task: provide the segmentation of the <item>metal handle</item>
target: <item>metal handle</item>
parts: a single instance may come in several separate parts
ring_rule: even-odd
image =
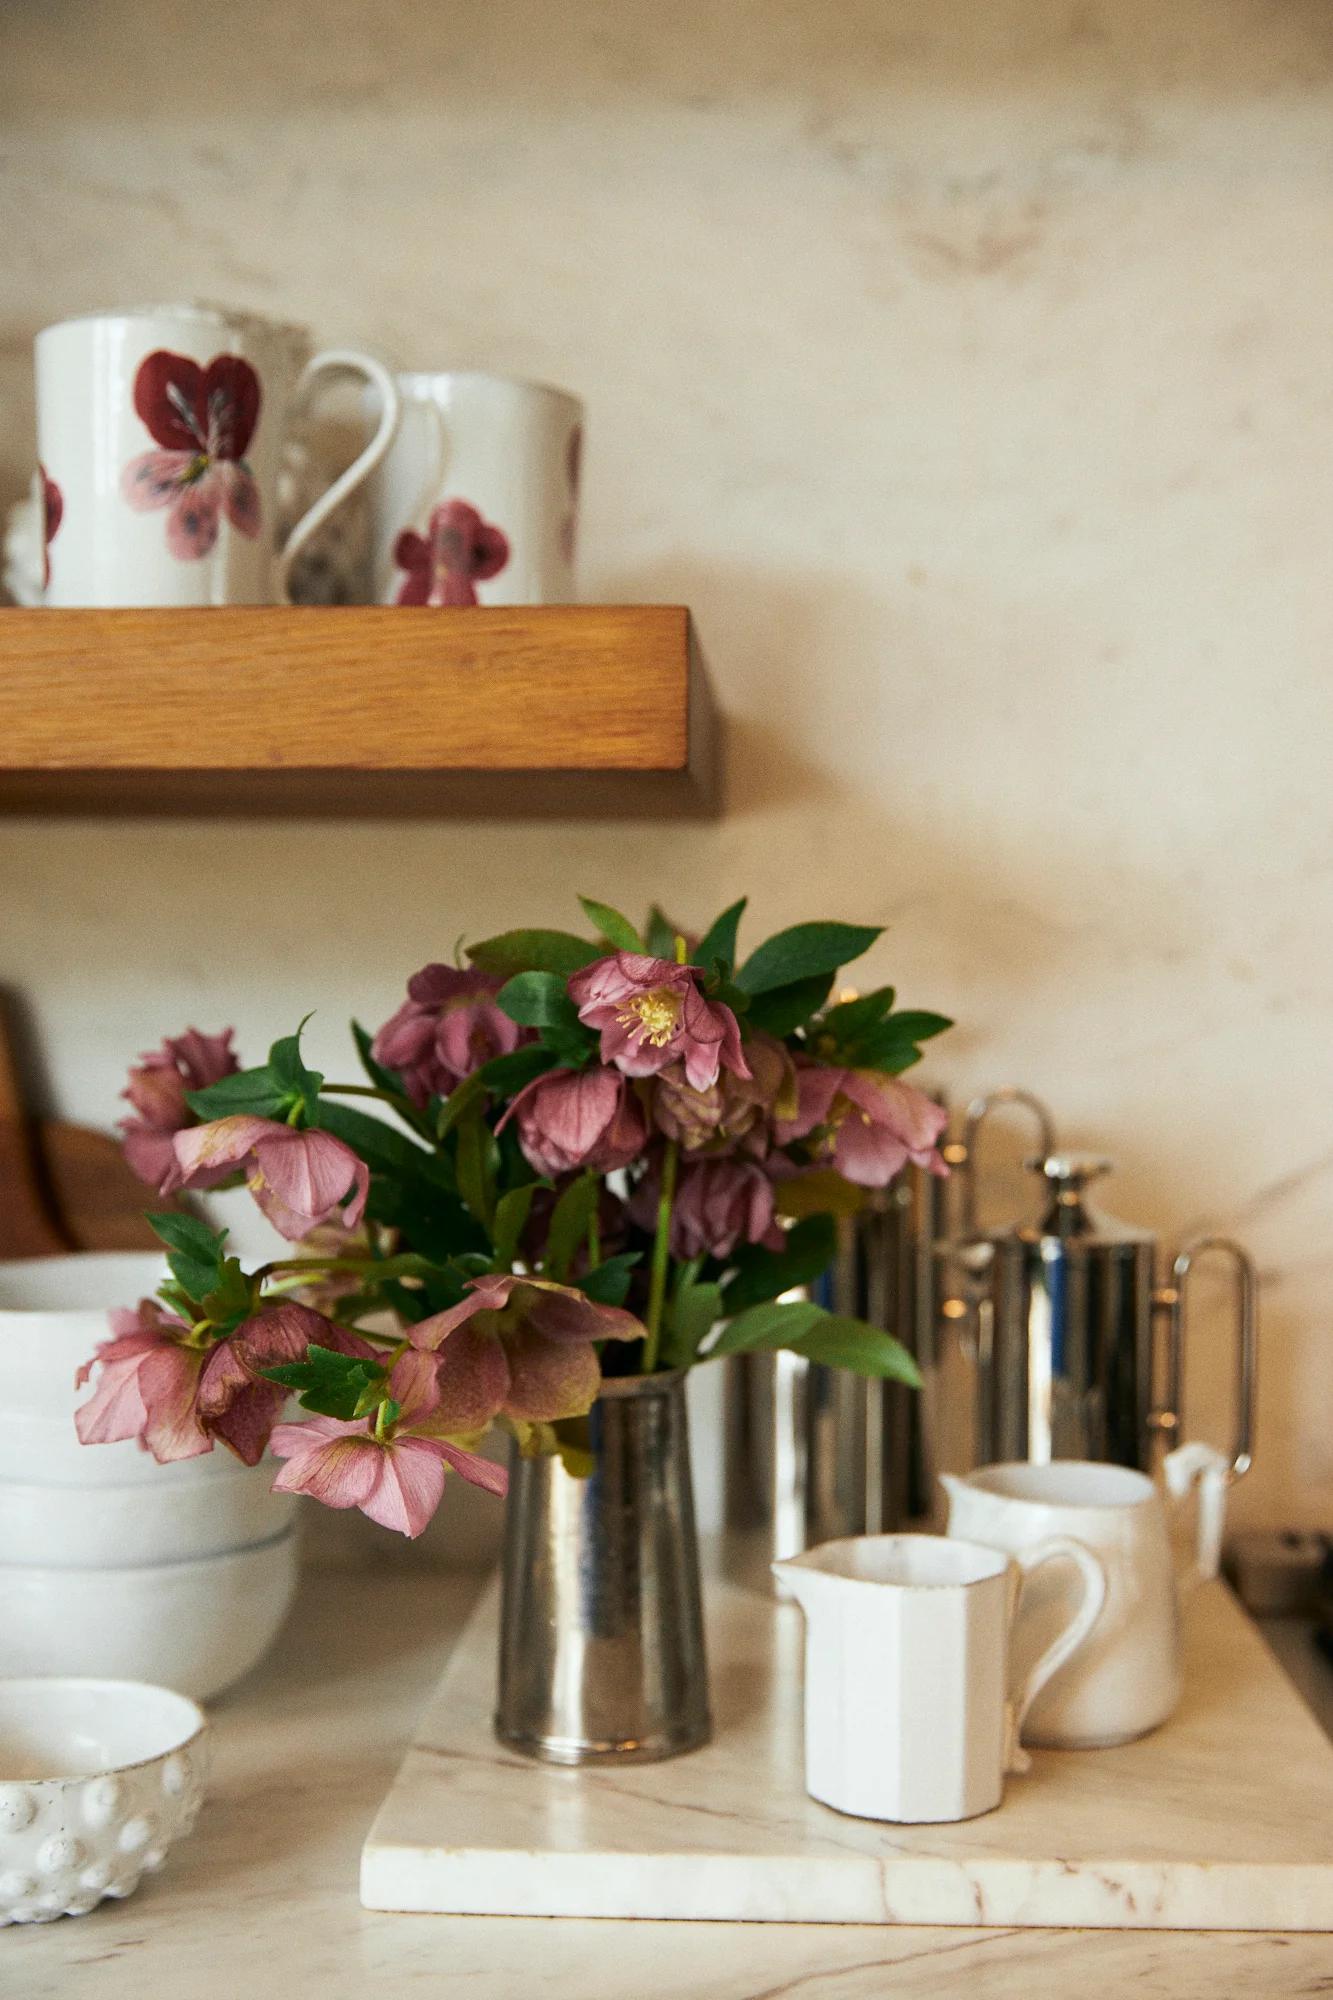
[[[1229,1480],[1239,1479],[1250,1469],[1252,1458],[1257,1369],[1257,1275],[1248,1253],[1232,1239],[1208,1235],[1185,1246],[1174,1259],[1171,1284],[1158,1289],[1153,1296],[1153,1306],[1167,1314],[1167,1370],[1165,1407],[1153,1412],[1152,1424],[1179,1445],[1184,1436],[1184,1359],[1187,1335],[1186,1312],[1190,1275],[1197,1260],[1208,1252],[1226,1256],[1233,1265],[1236,1350],[1236,1429],[1228,1472]]]
[[[965,1239],[976,1235],[978,1230],[975,1161],[976,1141],[982,1124],[998,1105],[1018,1104],[1031,1111],[1038,1126],[1042,1157],[1055,1152],[1056,1138],[1052,1116],[1046,1105],[1032,1093],[1015,1086],[1003,1086],[972,1100],[966,1109],[961,1142],[946,1149],[946,1158],[957,1171],[959,1189],[960,1235]]]

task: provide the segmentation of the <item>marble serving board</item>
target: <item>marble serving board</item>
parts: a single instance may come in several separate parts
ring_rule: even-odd
[[[536,1764],[502,1749],[491,1733],[499,1592],[488,1591],[465,1633],[362,1851],[361,1901],[372,1909],[467,1914],[937,1925],[1209,1930],[1333,1930],[1333,1747],[1246,1616],[1222,1583],[1200,1590],[1186,1611],[1186,1696],[1176,1717],[1149,1739],[1101,1752],[1033,1751],[1031,1774],[1010,1779],[1001,1808],[967,1823],[907,1828],[848,1818],[809,1799],[802,1786],[800,1612],[735,1583],[713,1581],[707,1601],[716,1736],[707,1748],[660,1765],[572,1770]]]

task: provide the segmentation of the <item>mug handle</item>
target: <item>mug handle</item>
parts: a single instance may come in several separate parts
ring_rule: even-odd
[[[290,572],[296,556],[334,511],[381,462],[394,442],[400,421],[401,399],[390,372],[377,360],[352,350],[330,349],[315,356],[304,369],[296,386],[295,401],[300,402],[317,376],[329,370],[349,370],[363,375],[379,393],[382,407],[379,423],[369,444],[295,524],[276,560],[275,579],[279,602],[290,603]]]
[[[1021,1731],[1028,1712],[1037,1694],[1089,1637],[1104,1607],[1108,1582],[1102,1562],[1085,1545],[1072,1538],[1052,1537],[1013,1556],[1020,1572],[1018,1596],[1029,1575],[1049,1561],[1060,1559],[1074,1561],[1083,1578],[1083,1597],[1075,1614],[1034,1664],[1017,1696],[1007,1704],[1007,1736],[1005,1770],[1021,1774],[1030,1769],[1030,1759],[1021,1746]]]
[[[1196,1496],[1196,1519],[1193,1560],[1177,1577],[1177,1597],[1182,1604],[1198,1585],[1215,1579],[1219,1574],[1228,1492],[1234,1476],[1231,1462],[1218,1450],[1199,1442],[1189,1442],[1168,1453],[1162,1463],[1162,1473],[1175,1513],[1181,1509],[1193,1489]]]

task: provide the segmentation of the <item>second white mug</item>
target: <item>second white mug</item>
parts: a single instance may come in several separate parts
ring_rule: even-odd
[[[584,410],[577,398],[551,386],[472,372],[406,373],[395,378],[403,409],[398,436],[370,483],[375,599],[384,604],[453,606],[569,603],[575,598],[574,561]]]

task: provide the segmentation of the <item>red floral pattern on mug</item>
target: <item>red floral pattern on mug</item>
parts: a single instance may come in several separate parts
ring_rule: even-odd
[[[138,456],[125,467],[121,480],[123,496],[138,512],[169,508],[166,536],[168,550],[180,560],[199,560],[214,549],[223,513],[235,529],[253,540],[261,528],[261,505],[258,487],[244,456],[258,424],[262,395],[258,374],[248,362],[234,355],[216,355],[206,366],[164,349],[146,356],[135,375],[134,410],[160,449]]]
[[[64,504],[61,490],[57,483],[51,479],[44,466],[39,464],[37,470],[40,483],[43,521],[43,577],[44,587],[50,583],[50,546],[58,531],[63,517]]]
[[[395,600],[399,605],[476,606],[479,602],[474,584],[497,575],[507,565],[511,551],[507,537],[468,503],[456,498],[433,508],[425,536],[410,528],[399,533],[394,545],[394,562],[407,572]]]

